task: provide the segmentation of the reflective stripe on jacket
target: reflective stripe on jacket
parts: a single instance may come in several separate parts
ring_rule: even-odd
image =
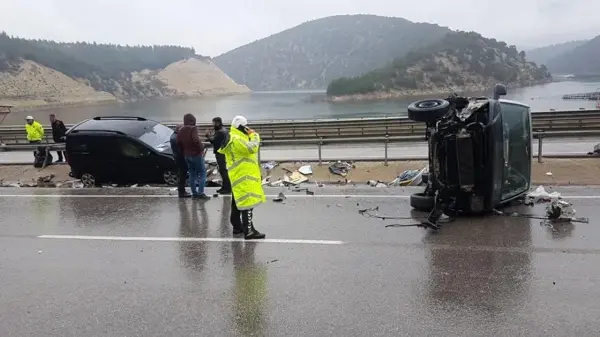
[[[233,196],[239,210],[246,210],[251,209],[266,201],[266,197],[263,190],[262,185],[261,171],[258,161],[258,153],[260,141],[260,136],[256,133],[247,135],[237,129],[232,127],[229,134],[229,138],[224,145],[218,151],[226,156],[227,168],[231,183]]]
[[[31,124],[31,125],[27,123],[25,126],[26,130],[27,138],[28,141],[41,141],[44,136],[44,130],[42,126],[39,122],[35,121]]]

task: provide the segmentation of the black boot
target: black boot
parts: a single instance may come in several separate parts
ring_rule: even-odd
[[[254,227],[253,222],[253,210],[252,209],[248,210],[242,211],[242,218],[244,225],[244,231],[245,237],[243,237],[247,240],[263,239],[267,236],[266,235],[257,231]]]

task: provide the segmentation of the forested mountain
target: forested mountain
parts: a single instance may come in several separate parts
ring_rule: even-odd
[[[385,17],[370,15],[341,15],[314,20],[238,48],[215,58],[214,62],[226,73],[239,83],[245,84],[254,90],[315,89],[325,88],[331,80],[345,76],[356,76],[386,65],[395,58],[403,56],[411,50],[425,46],[441,38],[451,30],[437,25],[422,23],[414,23],[401,18]]]
[[[539,65],[543,64],[546,65],[553,59],[565,53],[569,52],[578,47],[588,42],[590,40],[578,40],[576,41],[571,41],[563,43],[546,46],[529,50],[526,51],[528,60],[535,62]]]
[[[452,90],[484,90],[499,81],[513,87],[549,81],[551,77],[545,66],[538,67],[533,63],[527,61],[524,51],[519,52],[515,46],[509,46],[504,42],[486,38],[474,32],[453,32],[447,34],[443,39],[423,48],[410,52],[406,56],[397,59],[387,66],[357,77],[336,79],[328,86],[327,93],[331,96],[365,95],[374,98],[394,97],[415,94],[448,92]]]
[[[148,69],[154,70],[161,69],[174,62],[187,58],[196,56],[194,49],[175,46],[125,46],[90,43],[58,43],[53,41],[39,40],[29,40],[7,36],[4,32],[0,34],[0,71],[6,71],[18,65],[20,59],[30,60],[60,72],[72,78],[88,79],[92,87],[98,90],[111,92],[110,80],[123,77],[130,78],[132,72]]]
[[[600,35],[571,50],[553,58],[548,63],[548,68],[554,72],[567,74],[588,75],[600,75]]]
[[[194,49],[176,46],[121,46],[112,44],[80,43],[61,43],[43,40],[30,40],[8,36],[6,33],[0,33],[0,98],[2,104],[34,106],[72,104],[84,102],[117,101],[133,101],[159,97],[185,97],[249,92],[247,87],[238,85],[213,64],[209,58],[197,55]]]

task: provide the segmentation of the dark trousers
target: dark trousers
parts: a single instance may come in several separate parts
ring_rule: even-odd
[[[30,144],[41,144],[41,140],[37,141],[29,141]],[[34,150],[34,160],[36,156],[36,151],[38,150]]]
[[[67,157],[66,151],[57,151],[58,157],[58,161],[61,162],[63,161],[63,156],[64,154],[64,159],[68,158]]]
[[[226,158],[224,154],[219,153],[215,153],[216,160],[218,165],[218,171],[222,178],[222,189],[225,191],[231,191],[231,184],[230,180],[226,166]]]
[[[179,195],[182,195],[186,193],[185,188],[186,184],[187,172],[188,168],[184,158],[182,157],[176,157],[177,173],[178,182],[177,187]]]
[[[65,159],[67,159],[67,156],[66,151],[57,151],[58,159],[59,162],[61,162]],[[55,139],[54,138],[55,144],[60,144],[65,142],[63,141],[62,141],[60,137]],[[64,154],[64,158],[63,160],[63,156]]]
[[[230,217],[230,221],[233,226],[235,230],[242,230],[246,235],[254,230],[253,223],[253,209],[245,210],[239,210],[236,204],[235,199],[232,195],[231,213]]]

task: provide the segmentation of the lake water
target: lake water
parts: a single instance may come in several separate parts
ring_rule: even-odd
[[[227,122],[236,115],[244,115],[250,120],[283,120],[394,116],[405,116],[407,105],[416,99],[404,99],[374,102],[339,102],[333,103],[324,101],[325,96],[324,92],[310,91],[289,91],[285,92],[257,92],[245,95],[221,97],[169,100],[156,100],[143,102],[92,106],[48,109],[26,112],[15,112],[7,116],[2,125],[23,124],[25,115],[30,115],[46,124],[49,113],[54,113],[66,123],[75,123],[84,119],[99,116],[119,115],[140,116],[160,121],[180,121],[184,113],[193,113],[200,122],[209,122],[214,116],[220,116]],[[523,102],[530,105],[533,111],[547,111],[551,109],[562,110],[595,109],[596,101],[569,101],[560,99],[564,94],[596,91],[600,86],[600,82],[580,82],[566,81],[546,84],[532,87],[512,89],[506,98]]]

